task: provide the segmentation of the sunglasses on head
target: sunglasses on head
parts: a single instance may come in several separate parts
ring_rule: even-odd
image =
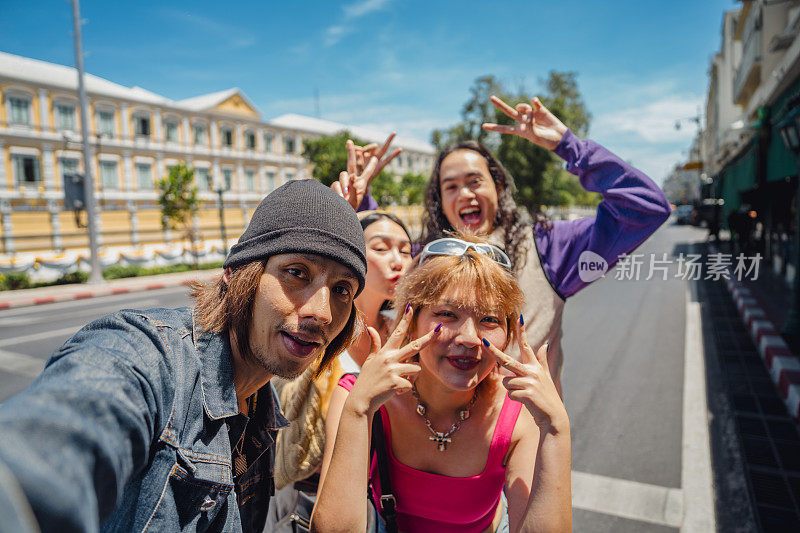
[[[429,242],[423,249],[420,255],[419,266],[428,258],[432,256],[442,255],[449,256],[461,256],[471,249],[480,254],[488,256],[492,260],[510,270],[512,269],[511,260],[504,251],[496,246],[485,243],[474,243],[455,238],[442,238]]]

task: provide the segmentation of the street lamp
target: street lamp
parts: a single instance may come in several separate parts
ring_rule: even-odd
[[[794,252],[795,257],[794,280],[791,295],[791,304],[789,315],[781,333],[793,352],[797,353],[800,349],[800,180],[798,180],[797,204],[798,220],[794,241]],[[798,156],[800,156],[800,100],[795,100],[793,109],[788,114],[778,125],[782,139],[788,150],[794,154],[797,167],[798,165]]]
[[[223,180],[215,190],[218,196],[218,203],[221,237],[223,246],[224,256],[227,257],[228,253],[227,239],[224,218],[224,214],[223,193],[229,191],[230,187],[226,180]]]

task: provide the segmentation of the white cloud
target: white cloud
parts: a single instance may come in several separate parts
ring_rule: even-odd
[[[605,136],[614,135],[635,136],[652,143],[690,142],[696,130],[686,119],[697,115],[698,108],[703,102],[702,97],[679,95],[673,95],[643,105],[622,109],[606,111],[597,115],[593,121],[592,130],[600,132]],[[682,121],[680,130],[675,127],[676,121]]]
[[[352,28],[348,28],[342,25],[334,25],[329,27],[325,31],[325,46],[332,46],[339,42],[343,36],[347,34],[352,32]]]
[[[372,12],[382,9],[390,0],[365,0],[363,1],[348,5],[343,7],[344,14],[347,19],[351,19],[360,17]]]
[[[342,7],[343,15],[343,20],[328,27],[325,31],[324,43],[327,48],[336,44],[346,35],[351,33],[355,30],[354,26],[356,20],[370,13],[381,10],[388,4],[390,0],[365,0]]]
[[[589,136],[644,172],[660,184],[677,163],[684,161],[699,126],[690,119],[703,112],[705,99],[703,95],[687,93],[680,88],[680,84],[671,73],[662,73],[648,80],[612,79],[590,81],[591,89],[586,91],[588,108],[594,113]],[[680,121],[680,128],[676,129],[676,121]]]

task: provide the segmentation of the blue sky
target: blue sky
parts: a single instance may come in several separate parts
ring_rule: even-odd
[[[314,92],[319,91],[320,117],[349,124],[366,125],[428,140],[431,130],[455,123],[474,78],[491,73],[513,87],[523,85],[534,94],[549,70],[577,71],[579,86],[593,118],[589,137],[602,143],[661,182],[672,166],[686,154],[696,128],[688,121],[677,131],[674,120],[694,116],[704,108],[709,58],[719,49],[722,12],[742,5],[734,0],[676,0],[669,2],[567,0],[555,1],[424,1],[376,0],[280,2],[154,2],[146,0],[131,3],[84,0],[81,4],[86,71],[127,86],[137,85],[175,100],[237,86],[247,94],[267,120],[284,113],[315,114]],[[67,0],[1,0],[0,5],[0,51],[73,66],[71,3]]]

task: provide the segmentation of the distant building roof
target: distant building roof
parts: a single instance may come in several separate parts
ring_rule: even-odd
[[[162,105],[194,111],[209,110],[237,93],[252,107],[256,109],[241,90],[236,87],[179,101],[175,101],[138,86],[128,87],[115,83],[91,74],[85,73],[86,93],[108,96],[146,103]],[[77,91],[78,85],[76,68],[0,52],[0,76],[45,85]]]
[[[229,89],[177,101],[174,105],[190,110],[199,111],[211,109],[237,94],[245,100],[249,105],[255,109],[255,107],[245,95],[237,86]]]
[[[87,93],[194,111],[209,111],[237,94],[257,114],[257,109],[241,90],[236,87],[177,101],[165,97],[137,86],[127,87],[107,80],[85,72],[85,80]],[[76,68],[24,57],[0,51],[0,77],[70,90],[77,91],[77,72]],[[380,143],[384,142],[389,133],[359,126],[350,126],[334,122],[296,114],[286,114],[269,121],[272,125],[323,135],[330,135],[345,130],[364,141]],[[412,138],[398,135],[392,145],[420,153],[434,154],[436,150],[431,144]]]
[[[77,91],[78,82],[76,68],[51,63],[6,53],[0,51],[0,75],[10,78]],[[87,73],[85,77],[86,91],[91,93],[151,103],[168,105],[172,102],[164,97],[138,87],[126,87]]]
[[[352,126],[321,119],[295,114],[285,114],[269,121],[269,123],[278,126],[323,135],[332,135],[345,130],[354,136],[368,142],[383,143],[390,132],[383,132],[359,126]],[[393,146],[433,155],[436,151],[434,145],[412,138],[398,135],[393,142]]]

